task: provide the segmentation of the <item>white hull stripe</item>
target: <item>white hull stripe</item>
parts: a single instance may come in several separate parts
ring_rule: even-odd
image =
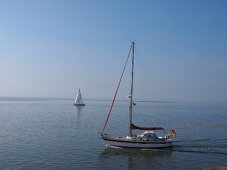
[[[102,139],[106,141],[116,142],[123,143],[138,144],[171,144],[171,141],[170,141],[166,142],[168,141],[162,142],[144,142],[130,141],[121,140],[109,139]]]

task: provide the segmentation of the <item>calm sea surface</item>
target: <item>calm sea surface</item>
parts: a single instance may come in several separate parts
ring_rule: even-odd
[[[133,117],[134,123],[138,125],[153,126],[162,126],[167,129],[175,128],[177,134],[173,148],[166,150],[146,150],[106,148],[104,142],[98,138],[98,132],[102,129],[111,101],[86,101],[87,106],[80,108],[73,106],[73,100],[37,100],[33,99],[25,100],[10,100],[0,99],[0,169],[114,169],[156,169],[160,170],[165,169],[203,169],[212,166],[227,166],[227,104],[215,103],[200,104],[196,103],[138,103],[135,107],[135,113]],[[107,126],[107,131],[117,135],[127,135],[128,131],[128,107],[126,102],[117,102]],[[149,108],[144,106],[149,105]]]

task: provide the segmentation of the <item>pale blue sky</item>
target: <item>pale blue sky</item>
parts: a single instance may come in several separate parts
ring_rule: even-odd
[[[33,0],[0,0],[0,96],[37,97],[59,97],[74,98],[80,86],[84,98],[111,99],[113,95],[131,40],[136,40],[140,54],[146,67],[148,78],[152,85],[152,90],[156,100],[187,101],[227,101],[227,1],[222,0],[139,0]],[[127,91],[119,97],[123,99],[128,91],[123,84],[122,91]],[[141,93],[137,92],[137,97],[142,98]],[[139,88],[142,83],[137,83],[135,87]]]

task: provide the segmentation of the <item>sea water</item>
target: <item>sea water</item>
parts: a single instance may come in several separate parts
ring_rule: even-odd
[[[165,128],[167,132],[174,128],[178,135],[174,139],[174,147],[170,149],[140,150],[136,149],[110,148],[106,148],[104,143],[99,137],[98,133],[102,130],[109,108],[111,101],[99,101],[85,100],[87,106],[81,107],[73,106],[73,100],[35,99],[12,99],[2,98],[0,101],[0,169],[114,169],[185,169],[204,169],[213,166],[227,166],[227,103],[195,103],[173,102],[137,102],[135,106],[133,117],[133,123],[140,126],[161,126]],[[107,126],[106,131],[116,135],[128,135],[128,102],[118,101],[111,114]]]

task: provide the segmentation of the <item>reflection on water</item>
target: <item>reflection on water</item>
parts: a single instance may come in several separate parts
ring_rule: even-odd
[[[130,170],[135,169],[149,169],[154,168],[155,164],[160,161],[164,159],[168,161],[169,160],[170,162],[172,155],[172,149],[154,149],[144,150],[136,149],[118,148],[114,147],[116,148],[107,147],[100,155],[100,160],[103,168],[106,169],[112,169],[119,167],[120,164],[122,168],[122,169],[126,169]],[[117,159],[117,167],[115,164]]]
[[[78,114],[80,114],[82,111],[84,106],[75,106],[77,113]]]
[[[81,122],[81,115],[83,112],[83,110],[84,106],[74,106],[74,110],[76,115],[76,121],[75,121],[77,128],[80,128]]]
[[[2,142],[6,142],[12,140],[14,138],[12,136],[8,135],[4,136],[0,136],[0,144]]]

